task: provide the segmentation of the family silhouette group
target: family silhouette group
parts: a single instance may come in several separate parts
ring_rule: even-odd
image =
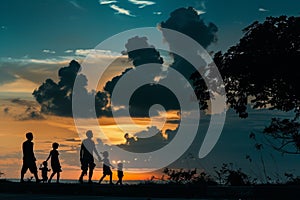
[[[26,135],[27,140],[23,143],[22,147],[23,155],[23,164],[21,170],[21,182],[24,182],[24,176],[28,169],[34,176],[37,183],[41,182],[46,183],[46,182],[51,183],[52,179],[56,174],[56,183],[59,183],[60,178],[60,174],[62,171],[59,159],[59,154],[58,150],[59,144],[55,142],[52,145],[52,149],[49,154],[49,155],[39,168],[40,172],[41,170],[42,179],[39,179],[38,174],[38,169],[36,164],[36,160],[33,149],[33,134],[29,131]],[[83,184],[83,177],[88,174],[88,183],[93,183],[92,180],[93,172],[96,166],[93,154],[97,156],[98,160],[103,163],[103,174],[98,183],[100,184],[106,176],[109,176],[109,184],[113,184],[112,179],[113,174],[111,169],[116,168],[109,162],[109,154],[107,151],[101,152],[103,159],[101,157],[96,148],[94,141],[92,139],[94,133],[90,129],[86,133],[87,138],[83,140],[80,149],[80,157],[81,169],[82,171],[78,181]],[[115,185],[121,185],[123,184],[122,180],[124,175],[123,170],[123,163],[118,163],[117,173],[118,179]],[[48,162],[49,158],[51,161],[51,169],[48,168]],[[52,169],[52,172],[48,180],[48,174]]]

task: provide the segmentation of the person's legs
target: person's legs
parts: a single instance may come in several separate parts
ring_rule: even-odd
[[[48,181],[48,183],[50,183],[52,179],[56,173],[57,172],[53,172],[50,177]]]
[[[112,182],[112,173],[108,176],[110,176],[110,184],[114,184]]]
[[[31,161],[33,162],[30,162],[29,167],[30,172],[34,175],[35,178],[37,183],[41,182],[40,181],[38,177],[38,173],[35,161]]]
[[[102,174],[104,175],[100,178],[99,183],[100,184],[104,178],[105,178],[106,174]]]
[[[82,167],[81,165],[82,172],[79,178],[79,182],[82,183],[83,183],[83,178],[85,174],[86,176],[88,169],[88,163],[84,162],[82,162]]]
[[[91,183],[92,181],[93,171],[96,165],[94,162],[95,161],[91,161],[89,164],[89,173],[88,182]]]
[[[20,181],[23,182],[24,182],[24,176],[26,173],[28,169],[28,166],[27,168],[26,164],[23,163],[23,165],[21,171],[21,176]]]
[[[38,177],[38,173],[36,172],[33,173],[37,183],[41,182],[40,181]]]
[[[93,174],[93,169],[90,168],[89,170],[89,174],[88,181],[91,182]]]
[[[59,183],[60,176],[60,172],[57,172],[57,179],[56,183]]]

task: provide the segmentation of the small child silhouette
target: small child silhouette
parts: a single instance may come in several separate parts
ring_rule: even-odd
[[[48,167],[48,165],[47,161],[44,161],[40,166],[39,170],[41,170],[42,178],[42,180],[41,180],[43,183],[47,182],[48,178],[48,172],[51,171]]]
[[[55,182],[59,183],[60,173],[61,171],[62,173],[61,167],[58,156],[59,156],[59,154],[57,150],[59,145],[59,144],[55,142],[55,143],[52,144],[52,146],[53,150],[51,150],[49,155],[47,159],[46,158],[46,163],[51,157],[51,163],[52,173],[48,181],[48,183],[50,183],[54,175],[57,174],[57,181]]]
[[[110,167],[112,167],[114,170],[114,166],[110,164],[110,162],[108,158],[109,154],[107,151],[104,151],[102,154],[104,158],[102,159],[103,165],[103,176],[100,178],[99,183],[99,185],[106,176],[107,175],[111,176],[110,177],[110,184],[114,184],[112,182],[112,172]]]
[[[122,180],[124,175],[123,170],[123,163],[118,163],[117,167],[118,166],[117,172],[118,180],[116,183],[116,185],[121,184],[119,185],[123,185]]]

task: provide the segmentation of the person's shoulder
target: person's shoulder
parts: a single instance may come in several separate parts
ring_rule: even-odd
[[[31,141],[27,140],[23,142],[23,145],[32,144],[33,144]]]

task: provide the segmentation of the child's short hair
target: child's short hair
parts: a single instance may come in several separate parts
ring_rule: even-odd
[[[122,168],[123,167],[123,163],[120,162],[117,164],[118,168]]]
[[[59,145],[58,143],[54,142],[52,145],[53,148],[57,149]]]
[[[47,166],[47,161],[43,161],[43,165],[46,166]]]
[[[29,133],[26,133],[26,138],[28,139],[32,139],[33,138],[33,134],[31,132],[27,132]]]
[[[104,151],[103,153],[102,151],[102,155],[105,157],[108,157],[109,154],[108,151]]]

